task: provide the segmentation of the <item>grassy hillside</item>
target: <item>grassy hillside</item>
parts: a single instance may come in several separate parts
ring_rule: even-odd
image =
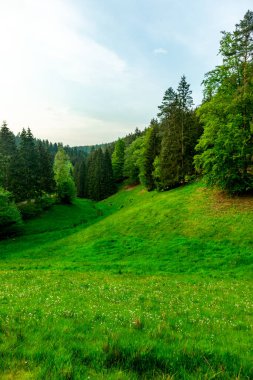
[[[253,247],[252,228],[253,198],[230,199],[219,193],[207,189],[201,184],[194,184],[165,193],[147,192],[141,187],[124,189],[112,197],[99,203],[78,199],[73,206],[56,206],[40,217],[26,224],[24,236],[0,243],[0,264],[1,276],[0,299],[0,378],[7,379],[212,379],[253,379],[253,352],[252,348],[253,306],[252,300],[253,282]]]

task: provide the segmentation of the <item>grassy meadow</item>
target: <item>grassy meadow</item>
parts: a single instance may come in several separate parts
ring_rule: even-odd
[[[230,198],[218,192],[206,189],[201,182],[162,193],[154,192],[149,193],[140,186],[125,188],[115,195],[99,203],[79,199],[71,206],[55,206],[37,218],[25,223],[23,236],[0,242],[0,379],[193,379],[253,379],[253,197]]]

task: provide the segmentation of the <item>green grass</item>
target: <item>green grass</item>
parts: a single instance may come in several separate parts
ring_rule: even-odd
[[[98,203],[78,199],[73,206],[55,206],[40,217],[26,223],[23,236],[0,243],[0,379],[235,379],[253,379],[253,275],[253,245],[252,230],[253,198],[231,199],[205,188],[200,182],[164,193],[147,192],[141,187],[121,191],[107,200]]]

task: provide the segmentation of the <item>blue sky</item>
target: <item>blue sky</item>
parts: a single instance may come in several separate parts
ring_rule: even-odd
[[[16,132],[29,126],[36,137],[62,142],[71,145],[86,145],[112,141],[131,132],[137,127],[143,129],[157,113],[157,107],[161,102],[165,90],[171,86],[176,88],[181,76],[185,74],[193,92],[194,101],[196,105],[201,102],[202,94],[201,84],[204,74],[220,62],[218,51],[221,30],[233,30],[235,25],[252,6],[252,0],[111,0],[0,0],[1,21],[0,26],[0,120],[7,120],[10,129]]]

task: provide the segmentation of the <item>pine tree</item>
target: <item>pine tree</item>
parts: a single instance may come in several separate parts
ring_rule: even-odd
[[[23,129],[20,135],[20,141],[17,152],[15,156],[15,162],[12,163],[10,167],[11,175],[11,182],[10,187],[17,201],[33,199],[40,195],[39,172],[39,158],[37,149],[34,138],[30,129],[27,130]]]
[[[6,189],[10,189],[11,178],[10,177],[11,175],[10,170],[10,166],[13,161],[16,154],[16,148],[15,137],[13,133],[11,132],[7,126],[7,123],[4,121],[2,126],[0,130],[0,185],[1,185]]]
[[[123,139],[118,139],[118,140],[115,145],[114,151],[112,155],[112,164],[114,179],[117,182],[121,182],[124,178],[124,173],[123,175],[124,167],[124,157],[125,147],[125,143]]]
[[[159,155],[161,143],[159,133],[159,125],[157,120],[153,119],[150,124],[150,128],[147,131],[145,137],[145,141],[143,155],[143,182],[149,192],[155,188],[155,184],[153,176],[154,166],[154,162],[157,155]]]
[[[171,114],[171,112],[173,112],[174,107],[177,103],[177,95],[175,91],[174,91],[172,87],[169,87],[165,92],[162,102],[162,103],[158,108],[160,111],[157,116],[162,121],[164,121],[166,119],[168,120]]]
[[[170,123],[168,128],[166,128],[162,141],[161,145],[160,160],[159,162],[160,166],[160,185],[163,190],[167,190],[180,184],[182,179],[182,154],[181,145],[180,124],[178,119],[178,115],[179,114],[175,113],[174,118],[170,117]]]
[[[76,163],[74,167],[74,175],[75,183],[77,191],[77,196],[81,198],[82,198],[86,197],[86,167],[85,160],[84,158],[80,158]]]
[[[39,158],[35,140],[31,131],[29,127],[26,133],[21,134],[20,151],[23,156],[25,160],[26,170],[26,185],[27,189],[26,194],[27,192],[26,199],[34,197],[40,192],[39,181],[39,173],[38,169],[39,165]]]
[[[112,168],[111,160],[109,152],[106,150],[104,154],[102,150],[103,149],[99,148],[91,153],[88,158],[87,167],[87,187],[86,189],[88,198],[98,201],[106,198],[111,195],[115,192],[115,187]]]
[[[51,193],[55,189],[55,185],[53,169],[53,157],[51,153],[49,151],[47,144],[40,141],[39,140],[37,144],[38,154],[38,181],[39,191],[42,192]]]
[[[85,191],[86,193],[88,198],[93,199],[93,195],[94,189],[96,185],[96,179],[94,175],[95,169],[95,151],[93,151],[89,154],[87,162],[87,172],[86,170],[87,176],[86,180]]]
[[[103,163],[103,184],[104,188],[103,193],[103,197],[106,198],[110,196],[114,193],[116,189],[114,181],[112,165],[111,158],[108,149],[106,149],[104,154]]]
[[[102,149],[100,148],[94,152],[94,185],[93,190],[92,199],[97,200],[97,201],[103,198],[102,179],[102,174],[103,156]]]
[[[161,148],[159,160],[157,160],[156,168],[156,172],[160,174],[160,178],[158,181],[157,174],[156,175],[156,183],[159,183],[159,188],[165,190],[175,186],[180,182],[181,165],[182,161],[181,152],[181,135],[180,110],[180,106],[178,96],[178,94],[170,87],[165,93],[162,104],[159,108],[161,113],[157,114],[160,118],[162,134]],[[157,166],[159,162],[159,167]]]
[[[159,163],[159,172],[161,176],[159,183],[160,187],[165,190],[178,185],[184,183],[189,176],[193,173],[193,165],[194,147],[196,144],[200,129],[192,109],[193,101],[191,94],[190,86],[187,82],[185,76],[182,76],[176,92],[171,88],[168,89],[164,96],[162,105],[159,107],[160,111],[161,128],[163,133]],[[156,173],[158,172],[158,168],[156,168]]]

